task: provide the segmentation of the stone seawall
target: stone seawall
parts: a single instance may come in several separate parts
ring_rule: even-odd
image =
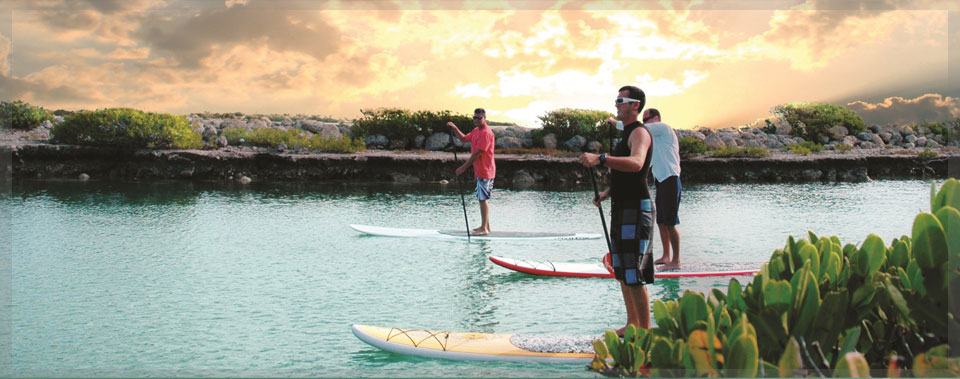
[[[5,177],[34,179],[79,178],[129,180],[175,179],[207,181],[353,181],[414,183],[452,180],[454,169],[467,157],[466,153],[458,154],[460,161],[455,161],[452,153],[441,152],[403,153],[372,151],[354,154],[303,154],[279,153],[270,149],[214,150],[127,150],[108,148],[39,144],[0,146],[0,166]],[[930,159],[911,155],[848,155],[837,153],[821,155],[799,156],[787,154],[757,159],[700,157],[682,160],[683,183],[776,182],[857,182],[875,179],[945,178],[960,173],[960,156],[942,156]],[[564,185],[588,182],[585,171],[575,158],[502,154],[497,156],[497,186],[520,188],[538,185]]]

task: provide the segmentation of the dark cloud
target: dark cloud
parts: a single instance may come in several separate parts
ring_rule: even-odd
[[[944,121],[960,117],[960,98],[945,96],[938,94],[927,94],[913,99],[906,99],[899,97],[886,98],[883,102],[874,104],[858,101],[847,104],[847,108],[851,109],[861,116],[866,124],[875,124],[884,125],[889,123],[902,124],[920,121]]]
[[[230,8],[204,11],[190,16],[187,20],[177,19],[170,20],[153,17],[143,28],[141,36],[146,43],[159,50],[171,54],[182,66],[190,68],[198,67],[200,60],[212,54],[214,46],[230,46],[243,44],[264,45],[278,51],[296,51],[310,55],[320,60],[337,51],[341,38],[339,31],[317,17],[317,13],[283,10],[250,9],[245,6],[238,5]]]
[[[47,104],[91,104],[95,105],[99,103],[101,99],[97,99],[90,96],[87,92],[61,85],[51,87],[21,79],[4,75],[0,75],[0,100],[5,101],[12,101],[26,99],[40,99]],[[44,104],[34,104],[36,105],[45,106]]]

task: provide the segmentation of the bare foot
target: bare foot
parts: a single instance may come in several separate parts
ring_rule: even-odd
[[[669,261],[668,257],[664,256],[659,259],[655,260],[654,263],[656,265],[665,264],[669,262]]]
[[[661,267],[660,270],[666,271],[667,270],[678,270],[682,267],[681,266],[678,262],[670,262]]]
[[[479,235],[477,236],[485,235],[489,234],[490,231],[489,230],[485,230],[481,228],[477,228],[471,231],[472,236],[473,235]]]

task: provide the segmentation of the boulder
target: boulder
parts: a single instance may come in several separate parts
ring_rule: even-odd
[[[912,134],[916,134],[911,126],[907,125],[906,125],[899,127],[899,132],[903,137],[907,137],[907,136]]]
[[[871,142],[878,147],[883,148],[887,144],[883,141],[882,137],[876,134],[872,134],[870,142]]]
[[[844,137],[842,141],[837,144],[843,144],[852,147],[856,146],[859,140],[857,137],[851,136],[847,135],[849,136]]]
[[[524,170],[519,170],[514,174],[511,182],[513,186],[520,188],[530,187],[536,184],[536,181],[533,176]]]
[[[889,143],[891,140],[893,134],[887,131],[883,131],[878,134],[878,135],[884,143]]]
[[[222,130],[230,128],[248,129],[247,124],[241,120],[237,119],[224,119],[219,123],[218,128]]]
[[[776,134],[783,135],[787,135],[792,132],[793,128],[788,121],[782,119],[778,119],[773,122],[776,127]]]
[[[726,142],[722,139],[720,135],[715,133],[708,136],[704,141],[708,149],[721,149],[727,147]]]
[[[845,127],[838,125],[828,130],[831,138],[835,140],[840,140],[847,136],[850,132]]]
[[[557,147],[557,142],[556,135],[553,133],[549,133],[544,136],[543,139],[544,148],[549,149],[556,149]]]
[[[368,136],[363,139],[365,143],[367,148],[381,149],[387,146],[389,142],[386,136],[382,135],[371,135],[373,136]]]
[[[202,135],[203,138],[207,140],[211,139],[213,137],[217,136],[218,132],[216,128],[214,126],[210,125],[206,125],[203,130]]]
[[[566,149],[570,151],[579,152],[583,150],[587,142],[585,138],[578,135],[571,138],[565,142],[563,144]]]
[[[906,141],[908,143],[915,143],[918,139],[916,135],[911,133],[904,136],[904,141]]]
[[[498,148],[518,148],[522,147],[522,142],[517,138],[513,136],[505,136],[507,137],[497,138],[494,145]]]
[[[451,141],[450,134],[446,133],[435,133],[425,140],[424,149],[432,151],[438,151],[443,150],[449,146]]]
[[[336,123],[322,123],[321,130],[315,133],[319,134],[322,138],[330,140],[339,140],[342,136],[342,135],[338,126]]]
[[[247,124],[247,126],[251,129],[257,129],[268,128],[269,123],[264,121],[261,119],[253,119],[255,120],[250,120]]]
[[[900,144],[903,140],[903,138],[900,133],[890,133],[890,138],[888,142],[887,140],[888,143],[893,145]]]
[[[302,129],[313,133],[317,133],[317,134],[321,133],[324,128],[324,123],[319,121],[306,119],[305,120],[300,120],[298,127]]]
[[[923,146],[930,148],[937,148],[941,147],[941,144],[936,141],[937,140],[931,139],[929,139],[925,142],[927,143]]]
[[[859,139],[862,141],[870,141],[872,138],[873,134],[865,131],[858,134],[857,137]]]
[[[929,139],[925,136],[920,136],[922,137],[917,138],[915,142],[916,146],[921,147],[926,146],[926,144]]]
[[[424,144],[426,139],[427,138],[422,135],[417,135],[414,140],[413,143],[413,148],[418,149],[423,149]]]
[[[221,136],[217,138],[216,137],[215,144],[219,147],[225,147],[229,144],[226,138],[227,137]]]
[[[593,153],[599,153],[603,146],[601,142],[597,141],[591,141],[587,143],[586,147],[586,151]]]

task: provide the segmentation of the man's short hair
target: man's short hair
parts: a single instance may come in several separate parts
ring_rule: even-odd
[[[645,104],[645,95],[643,91],[639,88],[635,86],[629,85],[631,86],[624,86],[619,89],[619,92],[625,91],[629,91],[629,97],[640,101],[638,111],[643,111]]]
[[[660,112],[655,108],[651,108],[647,110],[648,112],[648,118],[657,117],[661,117]]]
[[[485,116],[485,109],[483,108],[476,108],[474,112],[474,114],[481,114]]]

